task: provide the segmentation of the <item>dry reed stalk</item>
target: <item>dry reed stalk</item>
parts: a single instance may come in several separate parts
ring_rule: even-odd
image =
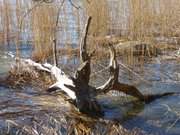
[[[108,24],[110,20],[109,16],[109,12],[108,3],[106,0],[93,0],[89,1],[84,1],[83,4],[84,8],[85,6],[86,13],[87,15],[92,17],[92,21],[91,25],[89,29],[88,46],[88,50],[92,51],[95,50],[99,50],[99,48],[101,48],[98,43],[97,43],[95,38],[100,37],[100,38],[104,38],[104,36],[108,34],[109,29],[109,25]]]
[[[4,28],[3,26],[4,30],[3,28],[4,38],[4,44],[9,44],[11,27],[11,21],[12,13],[11,15],[12,11],[11,13],[12,9],[11,11],[11,5],[9,1],[10,0],[3,0],[3,24]]]
[[[53,40],[55,39],[54,34],[55,25],[56,21],[57,7],[56,8],[55,4],[46,4],[44,3],[32,11],[32,20],[31,18],[32,23],[33,39],[35,44],[34,47],[35,47],[34,56],[37,60],[45,60],[49,54],[52,54],[52,50]]]
[[[129,38],[133,39],[146,40],[148,37],[151,41],[151,37],[164,36],[169,36],[171,37],[175,35],[172,31],[176,31],[176,29],[178,26],[176,28],[172,25],[179,25],[176,23],[179,22],[179,18],[176,17],[179,16],[179,8],[180,4],[178,0],[171,0],[173,1],[165,0],[151,0],[147,1],[139,0],[130,0],[130,11],[131,9],[129,25],[131,33],[130,35],[131,37]]]
[[[2,21],[3,15],[3,6],[1,1],[0,4],[0,43],[2,44],[4,38],[3,37],[3,26],[2,28],[3,24],[3,19]]]
[[[171,37],[175,41],[176,45],[180,43],[180,1],[178,0],[135,0],[121,0],[116,2],[107,0],[92,0],[90,1],[83,1],[82,5],[84,6],[87,15],[91,15],[93,19],[92,24],[89,35],[89,46],[90,50],[96,49],[96,50],[100,48],[98,43],[94,41],[94,37],[99,37],[101,38],[108,34],[117,34],[116,36],[119,38],[125,38],[129,40],[138,40],[147,42],[158,46],[160,44],[156,40],[157,37],[165,37],[168,42]],[[29,5],[33,6],[33,4],[24,0],[16,0],[15,9],[16,10],[12,10],[12,1],[8,0],[2,0],[1,2],[0,11],[1,9],[0,16],[1,16],[0,23],[2,29],[0,40],[4,40],[5,45],[11,40],[12,24],[12,19],[18,30],[15,33],[16,41],[15,39],[17,49],[20,43],[19,39],[23,30],[27,25],[25,26],[29,21],[32,28],[33,35],[33,39],[35,42],[35,46],[34,57],[38,59],[46,59],[52,51],[53,40],[55,37],[55,35],[60,35],[61,32],[57,31],[54,35],[55,24],[58,6],[54,5],[63,1],[56,1],[53,3],[45,4],[44,2],[40,7],[33,9],[32,13],[32,17],[28,16],[23,23],[23,28],[20,27],[19,24],[22,17],[22,12],[27,11],[29,7]],[[57,44],[63,39],[65,39],[67,47],[72,48],[68,45],[72,42],[73,38],[70,32],[69,26],[70,22],[69,12],[74,12],[72,16],[76,18],[75,22],[78,27],[76,31],[77,35],[81,28],[82,20],[85,18],[81,18],[83,13],[80,10],[82,9],[77,9],[72,6],[70,7],[70,3],[66,0],[60,15],[60,21],[58,24],[58,31],[60,25],[63,35],[57,37]],[[149,55],[152,52],[156,53],[153,48],[149,47],[146,51],[149,51]],[[146,53],[143,48],[141,48],[142,56]],[[132,49],[129,53],[129,55],[132,56]],[[19,55],[18,48],[17,50],[17,56]],[[12,18],[14,14],[16,19]]]
[[[108,31],[109,27],[108,29],[109,13],[108,8],[108,4],[106,0],[92,0],[89,2],[84,2],[84,4],[86,11],[87,15],[92,17],[92,25],[90,27],[90,34],[96,37],[97,36],[103,36],[107,35]]]
[[[16,0],[16,21],[17,19],[16,25],[17,29],[16,36],[16,57],[19,57],[20,56],[19,51],[19,47],[20,43],[19,39],[20,41],[21,28],[20,29],[21,19],[21,12],[20,14],[21,8],[21,1],[20,0]]]

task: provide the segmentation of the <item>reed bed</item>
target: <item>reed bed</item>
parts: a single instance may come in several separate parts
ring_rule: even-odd
[[[89,47],[91,50],[99,48],[99,45],[96,41],[97,38],[103,38],[108,34],[121,40],[142,41],[155,45],[157,47],[162,43],[167,45],[172,44],[178,47],[180,40],[180,18],[180,4],[179,0],[150,0],[146,1],[142,0],[105,0],[96,0],[79,2],[75,1],[73,4],[68,1],[57,0],[51,3],[35,2],[23,0],[16,0],[14,4],[11,0],[2,0],[0,3],[0,39],[2,44],[16,44],[17,52],[17,57],[19,54],[18,49],[23,40],[31,41],[34,48],[33,56],[38,60],[45,60],[48,55],[53,53],[53,41],[56,37],[57,39],[58,48],[68,47],[71,48],[78,47],[78,45],[83,28],[86,16],[92,16],[92,25],[90,26],[89,39]],[[59,19],[58,24],[56,21],[59,14]],[[23,37],[28,34],[27,38]],[[59,9],[60,14],[57,13]]]

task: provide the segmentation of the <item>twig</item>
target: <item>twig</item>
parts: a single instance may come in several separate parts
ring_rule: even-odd
[[[56,21],[54,31],[53,47],[53,55],[54,65],[57,66],[58,66],[57,50],[57,31],[59,20],[60,12],[64,4],[65,0],[63,0],[61,3],[60,7],[58,9]]]
[[[176,111],[171,109],[169,106],[170,105],[164,104],[161,105],[164,106],[167,108],[167,112],[165,113],[170,112],[174,113],[179,117],[166,129],[166,133],[167,132],[175,126],[176,124],[180,119],[180,113]]]
[[[143,80],[141,81],[148,83],[146,84],[151,84],[151,83],[143,78],[138,74],[129,68],[129,67],[122,63],[118,61],[118,64],[125,68],[126,69],[139,78],[141,79],[139,80]]]
[[[81,6],[78,5],[78,7],[72,0],[68,0],[73,7],[77,9],[81,9]]]

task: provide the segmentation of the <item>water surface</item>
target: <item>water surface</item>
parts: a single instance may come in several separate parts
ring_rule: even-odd
[[[122,125],[128,129],[132,129],[136,127],[140,129],[145,133],[149,134],[178,135],[180,132],[180,95],[175,95],[164,97],[160,99],[154,101],[149,104],[146,104],[139,102],[135,99],[127,96],[123,94],[112,93],[107,95],[99,97],[99,101],[102,105],[104,109],[105,113],[105,118],[114,120],[119,121]],[[46,95],[42,89],[37,87],[30,86],[26,86],[21,89],[14,89],[9,87],[4,86],[4,84],[0,84],[0,132],[7,126],[7,120],[14,120],[19,122],[24,123],[28,122],[32,116],[35,116],[41,113],[46,113],[51,110],[57,110],[62,105],[60,99],[55,96],[51,95]],[[143,66],[139,67],[135,67],[134,69],[142,78],[140,79],[135,75],[126,70],[120,70],[120,81],[128,83],[133,83],[144,93],[154,93],[175,92],[179,92],[180,88],[179,78],[180,68],[179,62],[176,60],[171,61],[163,60],[161,56],[146,62]],[[11,51],[0,51],[0,73],[1,77],[5,76],[10,68],[10,66],[14,61],[13,57],[14,53]],[[60,60],[60,66],[68,72],[66,73],[72,74],[74,70],[78,67],[79,62],[78,57],[73,57],[63,56]],[[100,74],[101,76],[92,77],[92,84],[96,85],[101,84],[108,79],[108,75],[105,70],[105,72]],[[101,69],[107,65],[107,61],[97,64],[92,65],[96,70]],[[64,110],[68,110],[66,106]],[[102,80],[102,75],[105,80]],[[99,65],[96,68],[95,65]],[[93,74],[95,71],[93,69]]]

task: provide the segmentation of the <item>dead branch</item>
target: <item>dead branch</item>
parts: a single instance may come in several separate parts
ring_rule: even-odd
[[[86,22],[85,27],[83,31],[80,43],[80,58],[81,62],[84,62],[88,60],[87,45],[87,37],[89,29],[89,28],[91,21],[92,18],[90,17],[89,16]]]
[[[91,56],[88,55],[87,50],[87,37],[89,29],[89,28],[91,21],[91,17],[88,17],[84,30],[82,34],[82,36],[80,44],[80,56],[81,64],[77,70],[75,74],[76,81],[77,80],[81,81],[80,82],[82,81],[87,84],[89,83],[91,71],[90,66],[90,60]]]
[[[76,96],[75,93],[72,89],[68,89],[70,88],[66,87],[66,85],[70,85],[70,86],[74,87],[74,84],[71,78],[72,77],[70,77],[63,72],[62,70],[57,67],[47,63],[43,64],[37,63],[29,59],[20,59],[21,67],[22,68],[26,69],[27,71],[28,69],[30,73],[31,71],[36,69],[37,70],[48,72],[53,76],[55,77],[56,81],[56,83],[55,83],[49,87],[49,91],[50,91],[54,90],[53,91],[58,89],[59,90],[64,91],[70,98],[74,100],[75,98],[76,100]]]
[[[68,0],[72,6],[78,10],[79,9],[81,9],[81,6],[75,4],[72,0]]]
[[[125,94],[138,98],[138,99],[147,103],[148,103],[156,99],[166,96],[171,95],[176,93],[172,92],[169,92],[161,94],[149,95],[143,95],[135,86],[122,83],[118,81],[119,71],[119,67],[117,63],[116,57],[116,53],[114,48],[112,44],[109,44],[110,56],[110,61],[109,66],[110,76],[108,81],[103,85],[97,88],[96,89],[97,94],[100,94],[110,92],[108,91],[114,90],[125,93]]]
[[[114,86],[117,81],[118,83],[119,68],[117,64],[116,58],[116,54],[114,53],[116,53],[113,47],[111,46],[109,46],[110,50],[110,61],[109,65],[110,77],[108,81],[103,85],[97,88],[97,91],[100,93],[105,93],[112,89]]]
[[[144,99],[143,93],[142,95],[141,93],[136,87],[126,84],[125,84],[118,82],[119,70],[119,66],[117,65],[116,54],[114,47],[111,45],[109,45],[110,51],[110,65],[109,63],[110,76],[109,80],[103,85],[97,88],[97,93],[106,93],[110,91],[111,90],[116,90],[132,96],[136,97],[141,100],[145,100]]]

